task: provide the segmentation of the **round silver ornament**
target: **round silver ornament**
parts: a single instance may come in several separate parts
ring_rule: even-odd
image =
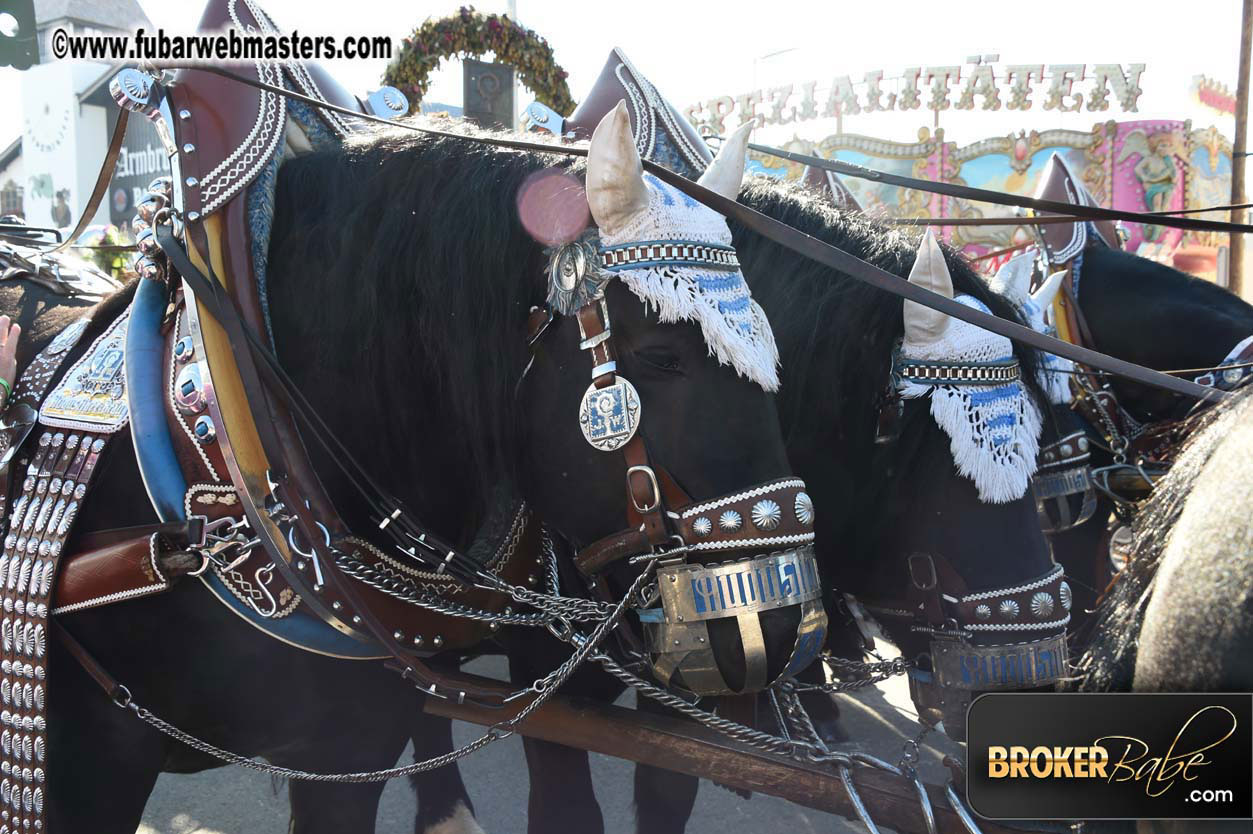
[[[754,524],[758,529],[765,531],[771,531],[777,528],[781,520],[782,512],[778,504],[770,499],[764,499],[753,505],[751,512],[751,517]]]
[[[603,451],[615,451],[627,443],[634,435],[639,425],[641,413],[640,397],[630,381],[618,376],[615,383],[604,388],[597,388],[594,383],[587,389],[580,404],[578,419],[580,428],[586,440],[594,447]]]
[[[798,521],[803,525],[808,526],[812,524],[815,517],[812,499],[805,492],[801,492],[796,495],[794,502],[794,511]]]
[[[992,614],[991,608],[987,604],[981,603],[976,606],[974,613],[978,620],[985,621],[991,618]]]
[[[998,606],[998,610],[1001,615],[1008,619],[1016,619],[1020,612],[1020,606],[1015,600],[1009,599],[1001,601]]]
[[[741,529],[743,522],[741,514],[737,511],[733,510],[727,510],[722,513],[719,519],[719,526],[724,532],[731,533],[737,532]]]
[[[1034,616],[1040,619],[1044,619],[1051,615],[1055,607],[1055,603],[1052,595],[1043,591],[1034,594],[1031,599],[1030,604],[1031,610]]]
[[[693,523],[693,531],[699,536],[704,537],[708,536],[712,532],[713,524],[709,518],[703,516],[696,519]]]
[[[1059,586],[1058,594],[1063,610],[1070,611],[1073,603],[1073,597],[1072,590],[1067,582],[1062,581]]]

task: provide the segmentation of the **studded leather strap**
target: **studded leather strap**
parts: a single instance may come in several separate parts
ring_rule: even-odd
[[[0,725],[0,832],[42,830],[44,823],[44,799],[47,743],[46,739],[47,633],[50,596],[61,551],[108,438],[104,435],[54,433],[48,430],[39,437],[38,449],[27,470],[20,497],[15,505],[0,562],[0,580],[3,584],[3,610],[0,622]]]

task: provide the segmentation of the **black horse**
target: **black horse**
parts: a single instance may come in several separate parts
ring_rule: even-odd
[[[1084,250],[1077,299],[1089,328],[1095,349],[1122,359],[1160,370],[1212,367],[1224,359],[1236,344],[1253,334],[1253,306],[1217,285],[1154,261],[1097,243]],[[1107,556],[1107,530],[1116,505],[1109,496],[1098,492],[1096,511],[1087,522],[1050,536],[1055,559],[1064,566],[1075,588],[1076,627],[1082,627],[1086,611],[1091,610],[1111,578]],[[1183,417],[1195,403],[1191,399],[1116,378],[1111,383],[1118,400],[1135,421],[1143,424]],[[1114,463],[1113,454],[1100,436],[1101,426],[1089,427],[1093,441],[1091,467],[1098,468]]]
[[[472,539],[500,484],[511,485],[542,512],[546,523],[570,541],[584,542],[626,526],[625,463],[588,446],[577,427],[577,408],[591,375],[574,323],[558,317],[533,355],[527,351],[525,319],[549,289],[544,249],[527,233],[514,208],[519,188],[532,173],[556,168],[579,180],[584,170],[561,157],[491,148],[471,140],[389,132],[286,163],[280,176],[270,252],[271,309],[279,357],[299,386],[357,458],[444,538],[463,546]],[[191,581],[169,593],[65,616],[62,623],[144,706],[179,727],[239,753],[314,771],[369,771],[394,764],[421,703],[413,689],[377,664],[324,658],[264,638]],[[640,391],[648,450],[693,497],[711,497],[788,473],[772,396],[712,358],[696,323],[662,323],[633,292],[615,280],[605,289],[622,371]],[[114,706],[55,641],[49,712],[49,825],[59,831],[134,832],[158,773],[199,771],[217,762],[169,739]],[[618,112],[592,141],[588,193],[593,216],[640,211],[644,185],[624,114]],[[295,832],[370,831],[381,786],[293,782]],[[132,456],[121,442],[113,444],[76,533],[154,521]],[[3,308],[25,326],[24,361],[80,311],[27,287],[5,295]],[[367,517],[332,467],[318,459],[318,470],[348,520],[365,530]],[[96,333],[128,303],[129,290],[102,303],[92,328]],[[730,669],[743,660],[737,648],[714,637],[715,655]],[[768,627],[768,652],[786,657],[792,642],[776,644]]]
[[[888,384],[893,352],[905,329],[901,301],[732,224],[736,248],[754,293],[772,321],[783,361],[780,412],[790,457],[815,497],[817,545],[833,628],[833,648],[860,659],[862,643],[847,618],[840,592],[894,598],[906,593],[905,557],[916,551],[943,554],[972,591],[1002,587],[1045,574],[1053,563],[1027,488],[1003,504],[984,502],[971,480],[957,473],[949,437],[928,413],[928,399],[906,400],[895,443],[875,443],[879,407]],[[757,177],[740,190],[741,202],[902,277],[911,274],[917,243],[856,213],[840,212],[798,186]],[[531,808],[559,818],[561,825],[530,830],[601,830],[585,752],[559,747],[545,761],[531,759]],[[682,832],[699,787],[696,779],[641,765],[634,778],[638,832]],[[1018,320],[1011,304],[994,293],[960,256],[945,249],[944,258],[956,293],[973,296],[999,316]],[[884,622],[891,637],[910,658],[926,650],[925,642],[904,623]],[[1042,402],[1036,381],[1036,357],[1030,350],[1015,350],[1032,404]],[[416,779],[421,806],[450,803],[432,774]],[[611,698],[621,691],[615,682],[588,674],[578,694]]]

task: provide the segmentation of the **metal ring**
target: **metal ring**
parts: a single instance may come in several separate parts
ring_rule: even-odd
[[[126,709],[130,707],[133,702],[132,694],[127,687],[121,684],[116,684],[110,696],[113,703],[120,708]]]

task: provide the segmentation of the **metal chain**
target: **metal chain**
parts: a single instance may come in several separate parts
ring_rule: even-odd
[[[844,693],[875,685],[898,675],[905,674],[914,666],[914,662],[902,656],[886,661],[870,663],[848,660],[823,654],[820,659],[838,675],[840,670],[866,676],[847,680],[839,680],[815,684],[792,680],[791,685],[798,691],[819,691],[829,694]]]
[[[333,774],[318,773],[277,766],[225,750],[175,727],[133,701],[128,690],[120,686],[121,697],[115,700],[118,706],[131,710],[136,716],[164,734],[202,752],[226,762],[271,775],[302,781],[341,783],[379,782],[435,769],[457,761],[493,742],[507,738],[516,732],[516,728],[551,697],[595,650],[597,646],[617,624],[634,596],[653,572],[657,559],[648,560],[625,595],[565,662],[552,672],[509,698],[528,691],[536,693],[536,697],[512,718],[490,726],[482,736],[450,752],[406,766],[375,771]]]

